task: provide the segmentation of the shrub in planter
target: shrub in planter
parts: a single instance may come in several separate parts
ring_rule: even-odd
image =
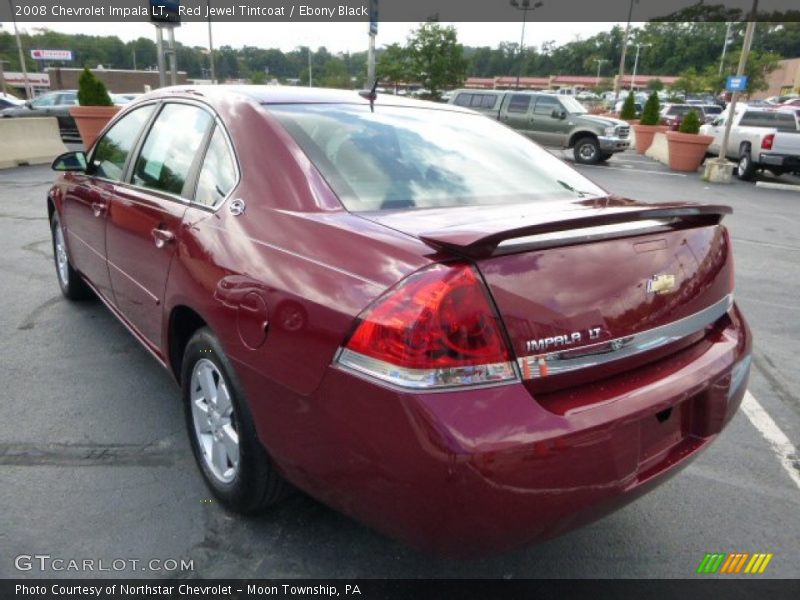
[[[662,133],[667,131],[668,126],[659,125],[660,119],[660,104],[657,93],[653,91],[650,95],[644,107],[641,119],[638,125],[632,125],[635,132],[636,151],[640,154],[644,154],[651,145],[654,137],[656,133]]]
[[[672,170],[692,172],[696,171],[705,158],[707,148],[713,140],[713,136],[699,135],[700,123],[699,117],[696,111],[690,111],[684,118],[678,131],[670,131],[666,133],[669,150],[669,165]]]
[[[79,79],[79,85],[78,98],[79,106],[71,107],[69,112],[75,121],[87,151],[104,127],[121,108],[114,105],[103,82],[96,77],[89,69],[85,68]]]
[[[634,94],[632,92],[627,95],[620,112],[620,118],[627,121],[631,121],[636,119],[636,115],[635,100]]]

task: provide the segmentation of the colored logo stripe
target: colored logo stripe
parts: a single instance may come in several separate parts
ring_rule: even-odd
[[[744,567],[744,574],[762,574],[773,557],[773,553],[755,553],[751,555],[750,553],[706,553],[703,559],[697,569],[697,573],[702,574],[737,574],[741,573]]]

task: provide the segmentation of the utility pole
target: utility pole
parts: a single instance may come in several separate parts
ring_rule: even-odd
[[[173,86],[177,85],[177,61],[174,31],[174,27],[170,26],[168,29],[168,41],[170,49],[169,52],[169,58],[171,78],[171,85]]]
[[[8,62],[9,61],[0,60],[0,85],[2,85],[2,94],[5,96],[7,93],[6,83],[5,80],[3,64]]]
[[[158,61],[159,79],[159,87],[166,87],[166,70],[164,56],[163,31],[160,25],[156,23],[157,63]]]
[[[625,62],[630,31],[630,22],[631,24],[633,6],[634,2],[638,2],[638,0],[630,0],[629,11],[622,44],[622,49],[619,67],[619,73],[614,88],[615,93],[612,108],[616,107],[619,97],[620,89],[624,75]]]
[[[11,14],[15,34],[21,69],[23,75],[24,87],[26,95],[26,99],[31,100],[33,97],[33,91],[28,76],[26,64],[15,16],[11,0],[8,0],[10,14]]]

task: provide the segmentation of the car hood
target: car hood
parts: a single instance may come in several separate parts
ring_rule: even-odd
[[[584,114],[577,117],[578,120],[586,123],[599,125],[604,127],[615,126],[613,127],[622,126],[628,126],[627,122],[623,120],[610,117],[603,117],[596,115]]]

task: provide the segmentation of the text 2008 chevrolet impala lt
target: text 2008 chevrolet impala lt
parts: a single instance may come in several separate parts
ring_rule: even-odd
[[[686,203],[650,204],[613,197],[529,140],[502,125],[459,107],[333,90],[219,86],[170,88],[146,95],[117,115],[87,153],[63,154],[53,165],[62,173],[47,197],[58,281],[67,299],[97,295],[181,385],[186,421],[197,463],[214,495],[233,511],[252,512],[278,501],[288,482],[378,530],[434,553],[476,557],[547,538],[602,516],[646,492],[688,463],[720,433],[740,405],[749,376],[751,335],[733,299],[734,283],[731,239],[721,222],[729,207]]]

